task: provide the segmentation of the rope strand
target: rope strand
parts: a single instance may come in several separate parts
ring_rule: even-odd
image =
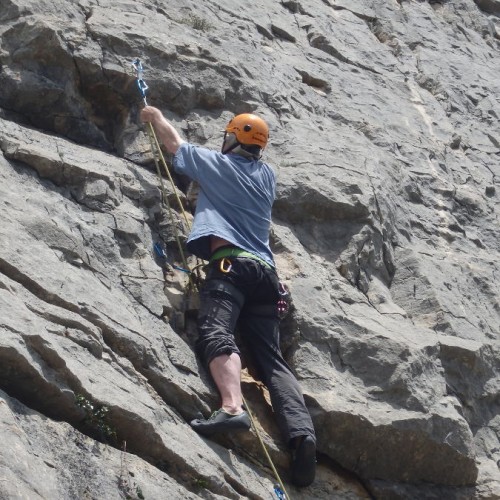
[[[154,161],[162,192],[163,201],[167,207],[174,229],[174,235],[178,245],[183,265],[187,270],[191,271],[187,262],[181,243],[177,226],[174,219],[173,211],[169,202],[160,169],[158,155],[162,161],[164,168],[168,171],[162,151],[155,147],[157,144],[156,136],[151,123],[149,123],[148,132]],[[179,203],[181,203],[176,190],[175,185],[173,185],[174,192]],[[189,225],[186,214],[184,212],[184,217],[186,221],[187,227],[189,230]]]
[[[253,427],[257,435],[260,444],[262,448],[272,470],[282,490],[285,495],[285,500],[291,500],[284,486],[280,476],[272,460],[263,440],[261,436],[260,432],[256,426],[254,418],[252,413],[244,397],[242,396],[245,407],[248,413]]]

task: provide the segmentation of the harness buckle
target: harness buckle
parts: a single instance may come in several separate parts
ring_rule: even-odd
[[[228,273],[231,271],[232,267],[232,262],[227,258],[225,257],[220,260],[219,268],[222,273]]]

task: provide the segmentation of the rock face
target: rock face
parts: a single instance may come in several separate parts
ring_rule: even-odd
[[[141,103],[131,62],[138,56],[144,65],[150,103],[161,108],[188,141],[219,149],[222,129],[235,112],[257,112],[269,122],[272,142],[264,154],[279,174],[271,240],[280,274],[292,290],[293,312],[282,324],[283,350],[300,381],[318,433],[318,478],[312,487],[299,491],[287,484],[288,457],[261,385],[246,373],[243,388],[273,460],[294,499],[500,498],[500,26],[500,3],[495,0],[335,0],[232,2],[169,2],[0,0],[0,437],[0,498],[271,498],[275,481],[255,434],[205,440],[192,431],[187,421],[217,408],[217,396],[193,350],[195,308],[183,294],[186,278],[180,270],[164,274],[152,246],[159,241],[166,247],[169,262],[182,266],[174,233],[184,242],[189,226],[181,217],[174,190],[185,207],[190,207],[185,178],[163,183],[173,214],[164,208],[147,137],[137,118]]]

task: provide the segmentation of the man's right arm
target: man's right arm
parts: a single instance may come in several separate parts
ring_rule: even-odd
[[[170,153],[175,154],[182,143],[187,142],[182,139],[177,131],[165,118],[159,109],[152,106],[146,106],[141,111],[140,117],[142,122],[148,122],[152,124],[159,138]]]

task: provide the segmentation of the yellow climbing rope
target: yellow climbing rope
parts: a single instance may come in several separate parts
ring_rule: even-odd
[[[180,240],[178,229],[173,215],[173,211],[170,205],[163,181],[159,164],[159,160],[161,162],[167,172],[172,184],[175,195],[181,209],[188,228],[189,226],[186,215],[172,179],[166,164],[164,156],[159,146],[154,129],[151,123],[148,123],[148,127],[147,129],[154,161],[162,193],[162,200],[168,209],[172,224],[174,228],[174,233],[176,241],[178,245],[183,265],[189,270],[189,267]]]
[[[262,438],[259,430],[256,425],[253,415],[244,397],[243,398],[243,402],[247,411],[249,415],[252,426],[256,433],[257,437],[276,479],[277,480],[286,500],[291,500],[291,498],[288,494],[284,486],[280,476],[275,466]]]

